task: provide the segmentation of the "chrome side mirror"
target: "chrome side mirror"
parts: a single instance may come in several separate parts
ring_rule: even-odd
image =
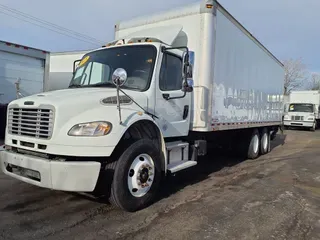
[[[193,80],[193,67],[191,63],[190,62],[189,58],[189,54],[188,52],[184,52],[183,57],[183,67],[182,71],[183,81],[183,91],[186,92],[191,92],[193,91],[193,87],[194,83]]]
[[[186,78],[189,79],[191,78],[192,80],[193,76],[193,66],[189,63],[190,64],[186,66]]]
[[[117,68],[113,73],[112,78],[113,83],[118,87],[121,87],[122,86],[126,83],[127,79],[127,73],[125,69],[121,68]]]

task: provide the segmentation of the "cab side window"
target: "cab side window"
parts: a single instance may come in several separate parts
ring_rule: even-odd
[[[182,88],[182,59],[176,56],[169,54],[165,54],[163,57],[160,73],[159,84],[160,90],[164,91],[168,91],[181,90]]]

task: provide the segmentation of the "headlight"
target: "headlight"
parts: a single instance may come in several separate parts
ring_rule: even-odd
[[[314,117],[308,117],[308,120],[314,120]]]
[[[290,120],[290,116],[289,115],[285,115],[284,118],[284,120]]]
[[[100,122],[95,122],[81,123],[74,126],[69,130],[68,135],[73,136],[102,136],[106,135],[111,132],[112,126],[113,125],[109,122],[99,121]]]

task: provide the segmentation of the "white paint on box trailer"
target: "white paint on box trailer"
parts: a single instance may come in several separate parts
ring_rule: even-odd
[[[15,99],[16,99],[16,90],[15,83],[20,78],[20,91],[24,97],[26,96],[42,92],[44,88],[44,84],[45,70],[44,61],[45,60],[9,52],[1,51],[0,58],[0,103],[8,103]]]
[[[172,45],[183,27],[181,25],[171,26],[173,25],[169,26],[163,26],[152,28],[144,29],[140,31],[130,34],[125,38],[141,38],[147,36],[151,37],[149,38],[154,38],[159,39],[164,43],[168,45]]]
[[[309,91],[292,91],[290,95],[290,103],[310,103],[318,105],[320,104],[320,91],[311,90]]]
[[[235,128],[231,126],[227,127],[225,124],[244,122],[248,123],[253,122],[277,122],[281,121],[282,111],[282,96],[284,73],[282,66],[276,61],[234,24],[218,9],[216,19],[215,47],[214,70],[214,89],[213,93],[212,118],[213,123],[216,129],[220,129]]]

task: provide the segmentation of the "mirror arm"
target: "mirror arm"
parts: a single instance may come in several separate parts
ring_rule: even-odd
[[[134,100],[128,95],[119,87],[119,91],[121,92],[131,100],[141,109],[147,114],[153,117],[158,119],[159,118],[155,115],[151,113],[146,110],[141,106]]]
[[[188,47],[184,46],[178,47],[168,47],[162,46],[161,49],[162,52],[166,52],[166,50],[181,49],[185,49],[188,55],[189,55],[189,51]]]
[[[170,95],[163,97],[167,100],[177,99],[184,98],[186,95],[186,91],[183,92],[185,93],[181,96],[173,97],[168,96]]]
[[[75,73],[76,69],[76,63],[81,61],[81,59],[79,60],[75,60],[73,64],[73,75]]]

